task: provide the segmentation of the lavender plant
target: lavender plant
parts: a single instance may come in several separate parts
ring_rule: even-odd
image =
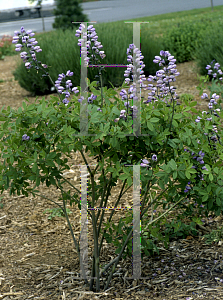
[[[125,90],[132,79],[127,77],[119,89],[121,100],[116,90],[103,88],[102,72],[99,73],[101,85],[100,90],[96,90],[97,82],[89,82],[88,105],[88,136],[80,136],[80,110],[83,99],[80,95],[81,87],[73,87],[68,78],[74,74],[70,70],[59,75],[55,83],[51,80],[47,65],[37,60],[37,54],[41,49],[31,30],[26,31],[23,26],[20,32],[16,31],[13,41],[27,69],[34,68],[43,71],[43,76],[48,76],[58,93],[59,98],[53,96],[47,101],[43,98],[34,104],[28,105],[25,101],[18,110],[2,108],[0,119],[2,123],[0,132],[1,144],[0,186],[1,192],[8,189],[11,194],[20,194],[38,196],[57,205],[65,215],[80,262],[80,244],[75,235],[68,215],[67,205],[75,205],[81,210],[80,191],[68,180],[63,175],[63,171],[70,168],[68,161],[72,151],[79,151],[87,167],[90,177],[88,188],[88,212],[93,226],[94,246],[90,281],[85,278],[90,290],[97,291],[108,288],[115,270],[131,240],[134,228],[127,222],[128,231],[117,249],[118,256],[100,270],[100,256],[104,239],[111,243],[113,232],[104,227],[104,209],[100,210],[96,213],[95,207],[106,207],[113,188],[121,179],[122,185],[120,192],[116,197],[114,207],[118,207],[132,184],[133,169],[128,165],[141,165],[141,220],[146,220],[147,226],[157,222],[175,208],[184,205],[187,209],[190,205],[189,200],[196,200],[199,204],[203,203],[206,211],[213,210],[219,215],[223,209],[222,197],[223,193],[223,174],[220,160],[222,159],[221,131],[218,129],[219,139],[210,139],[214,128],[218,128],[222,111],[218,112],[219,117],[213,114],[211,121],[204,118],[194,107],[196,102],[179,103],[176,88],[171,85],[179,74],[176,68],[174,57],[167,51],[160,51],[160,55],[155,57],[154,63],[158,63],[162,69],[154,76],[148,76],[148,86],[142,83],[146,81],[143,71],[143,55],[132,43],[127,50],[129,64],[125,74],[126,78],[133,70],[132,81],[137,71],[140,78],[138,83],[133,82],[127,93]],[[97,35],[91,24],[84,39],[89,38],[87,47],[82,54],[87,64],[98,55],[103,59],[105,53],[99,50],[103,47],[97,40]],[[41,183],[46,183],[46,187],[55,186],[61,193],[62,205],[49,197],[42,195],[38,189]],[[161,205],[166,211],[148,222],[146,215],[149,208],[155,209]],[[141,114],[141,134],[137,135],[131,121]],[[148,99],[142,102],[137,93],[138,86],[149,90]],[[89,166],[86,154],[89,150],[92,157],[98,160],[95,168]],[[220,99],[215,95],[214,101],[211,102],[214,109]],[[115,210],[112,210],[108,222],[111,223]],[[76,34],[80,36],[83,25],[82,23]],[[146,249],[146,236],[143,240]],[[131,51],[135,52],[136,56],[132,56]],[[97,174],[99,182],[95,181]],[[70,187],[65,189],[65,183]],[[85,272],[81,263],[82,272]],[[81,46],[83,41],[79,40]],[[139,110],[139,100],[141,105]]]

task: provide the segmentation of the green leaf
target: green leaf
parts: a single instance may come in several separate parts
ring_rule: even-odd
[[[22,107],[23,105],[24,110],[26,110],[26,106],[27,107],[25,102],[22,102]]]
[[[209,186],[211,185],[207,186],[207,190],[209,194],[211,191],[211,186]]]
[[[194,169],[190,169],[188,170],[190,174],[191,172],[193,174],[198,172]]]
[[[213,176],[210,172],[209,174],[209,178],[211,182],[213,180]]]
[[[169,166],[170,166],[172,170],[176,170],[177,168],[176,162],[172,159],[169,161]]]
[[[160,112],[158,110],[154,110],[156,111],[153,111],[153,114],[156,116],[160,116]]]
[[[188,104],[190,105],[188,106],[192,107],[197,105],[197,101],[194,101]]]
[[[162,180],[159,180],[159,185],[163,191],[165,189],[164,182],[163,184]]]
[[[148,121],[147,122],[147,126],[150,131],[154,131],[154,128],[152,124]]]
[[[178,127],[178,124],[176,120],[173,120],[172,123],[175,127]]]
[[[218,206],[221,206],[222,204],[222,200],[218,197],[217,196],[216,202]]]
[[[216,167],[213,169],[216,174],[220,173],[219,172],[219,169]]]
[[[14,156],[11,155],[10,158],[10,163],[13,164],[14,162]]]
[[[152,117],[149,121],[153,123],[155,123],[160,121],[160,119],[155,117]]]
[[[206,202],[208,199],[208,194],[204,195],[202,198],[202,202]]]
[[[34,160],[37,161],[37,152],[35,152],[34,155]]]
[[[180,113],[176,114],[175,113],[173,118],[176,119],[180,119],[182,116],[182,114]]]
[[[184,179],[185,179],[185,174],[181,171],[178,172],[178,173],[181,178]]]
[[[121,174],[119,177],[120,180],[124,180],[130,177],[129,176],[128,174]]]
[[[35,162],[32,167],[32,171],[35,173],[37,171],[38,167],[36,162]]]
[[[202,173],[205,174],[209,174],[211,172],[207,170],[202,170]]]
[[[40,184],[40,179],[39,175],[36,179],[36,185],[39,186]]]
[[[128,187],[129,186],[131,186],[132,182],[132,178],[130,176],[127,180]]]
[[[191,177],[191,176],[188,170],[186,170],[185,174],[188,179],[192,178]]]
[[[177,177],[177,171],[174,171],[173,175],[173,179],[176,179]]]

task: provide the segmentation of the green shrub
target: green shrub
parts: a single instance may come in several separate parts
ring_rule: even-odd
[[[81,73],[80,70],[80,61],[78,57],[80,56],[80,47],[77,45],[78,39],[72,30],[59,30],[45,33],[38,36],[39,45],[43,51],[38,54],[38,59],[43,63],[47,63],[49,67],[49,73],[54,83],[58,78],[59,74],[70,70],[75,73],[71,78],[73,86],[79,86]],[[114,23],[104,24],[95,25],[96,31],[100,37],[99,41],[103,46],[106,56],[100,63],[107,64],[120,64],[127,65],[126,52],[129,44],[132,43],[132,24],[128,24],[118,25]],[[53,86],[48,76],[46,77],[39,76],[35,69],[30,69],[27,74],[27,71],[22,60],[21,61],[13,74],[15,78],[19,82],[20,86],[29,91],[33,95],[42,95],[52,93],[51,89]],[[145,76],[151,75],[155,75],[156,71],[158,70],[159,66],[153,63],[154,56],[162,49],[162,44],[158,41],[148,35],[148,30],[142,29],[141,36],[141,51],[146,54],[144,60],[145,65],[144,72]],[[111,87],[109,80],[116,87],[121,86],[124,80],[124,72],[127,67],[106,67],[103,73],[103,86]],[[88,78],[93,82],[98,72],[97,68],[88,67]],[[40,69],[39,73],[44,74]],[[23,51],[27,51],[25,48]]]
[[[210,29],[216,26],[211,19],[206,18],[198,22],[195,22],[191,20],[186,22],[178,23],[171,27],[171,29],[164,35],[163,40],[165,50],[168,50],[176,59],[178,64],[179,63],[190,61],[194,59],[194,53],[195,49],[199,46],[202,40],[203,35],[208,33]]]
[[[223,25],[222,23],[217,26],[219,27],[214,27],[210,32],[205,34],[199,44],[194,54],[194,56],[196,60],[197,67],[200,75],[207,75],[208,70],[207,72],[206,66],[212,64],[210,63],[214,61],[219,63],[222,68],[223,64],[223,35],[222,28],[223,30]],[[209,75],[209,79],[213,78]]]

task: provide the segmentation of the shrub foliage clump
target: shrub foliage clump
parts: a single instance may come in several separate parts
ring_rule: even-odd
[[[196,22],[192,21],[192,20],[180,23],[175,24],[175,26],[171,28],[163,38],[164,48],[165,48],[174,55],[177,60],[177,63],[180,63],[190,61],[194,59],[194,51],[200,44],[203,39],[203,35],[205,34],[209,35],[209,30],[218,25],[214,25],[212,19],[206,19]]]

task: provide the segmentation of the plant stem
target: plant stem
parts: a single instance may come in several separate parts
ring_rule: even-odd
[[[108,280],[104,289],[104,292],[108,287],[114,272],[121,258],[122,254],[123,253],[126,246],[129,240],[132,235],[133,230],[133,226],[127,238],[126,239],[124,244],[117,258],[115,259],[117,259],[109,276]],[[184,197],[178,201],[169,209],[157,218],[148,224],[149,225],[150,225],[157,221],[162,217],[164,216],[170,211],[180,202],[184,199],[186,198]],[[137,226],[140,220],[137,220],[136,224],[133,225]],[[143,215],[142,213],[141,218]]]
[[[99,67],[99,74],[100,78],[101,90],[101,110],[103,107],[103,93],[102,88],[103,88],[102,84],[102,80],[101,67]]]
[[[118,198],[117,203],[116,201],[115,206],[116,208],[121,198],[125,192],[123,194],[122,192],[126,183],[127,179],[125,179],[125,182],[124,180],[123,185]],[[100,256],[103,240],[104,240],[104,236],[107,230],[105,229],[104,228],[104,232],[102,237],[101,240],[99,248],[99,254]],[[111,214],[110,215],[108,223],[109,222],[110,222],[115,211],[116,210],[112,210]]]

